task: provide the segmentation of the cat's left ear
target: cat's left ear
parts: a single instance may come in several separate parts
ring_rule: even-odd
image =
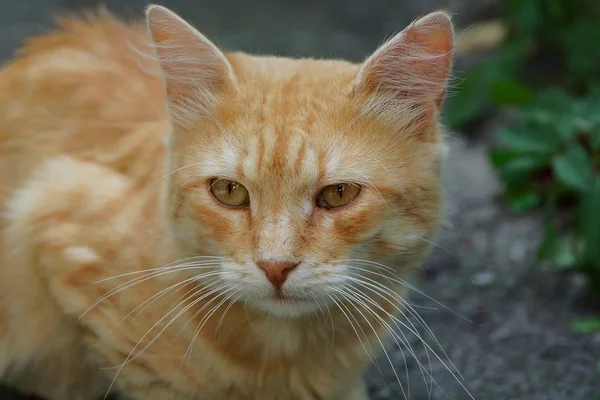
[[[388,113],[402,119],[407,109],[427,111],[430,106],[439,110],[446,93],[446,86],[451,70],[453,56],[454,36],[451,18],[446,12],[438,11],[430,14],[414,22],[383,45],[365,61],[358,75],[354,89],[365,93],[370,97],[372,105],[377,113]]]
[[[209,40],[197,30],[173,12],[162,6],[152,5],[146,9],[146,21],[166,83],[167,93],[174,113],[199,112],[209,112],[219,94],[232,85],[235,79],[231,65],[223,53]],[[184,118],[181,114],[174,116]]]

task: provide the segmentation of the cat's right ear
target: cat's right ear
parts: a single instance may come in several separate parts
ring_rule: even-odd
[[[209,40],[196,29],[170,10],[159,5],[150,5],[146,11],[146,22],[164,77],[170,104],[174,112],[210,112],[219,93],[232,85],[235,79],[231,65],[223,53]]]
[[[453,59],[454,33],[450,15],[443,11],[437,11],[417,20],[388,41],[363,63],[355,83],[354,91],[368,95],[368,110],[389,122],[392,127],[418,129],[424,124],[428,126],[437,121],[437,115],[442,107]]]

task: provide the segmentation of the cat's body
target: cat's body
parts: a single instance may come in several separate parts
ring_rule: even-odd
[[[374,291],[348,292],[338,281],[353,267],[364,288],[384,282],[378,265],[347,261],[365,259],[394,266],[402,275],[422,259],[438,222],[440,205],[439,168],[441,148],[436,117],[447,75],[438,79],[435,94],[421,81],[415,97],[427,107],[420,108],[405,99],[396,99],[405,110],[390,110],[390,103],[369,101],[380,66],[373,62],[370,69],[341,61],[294,60],[233,54],[223,55],[162,8],[148,17],[160,64],[152,57],[145,28],[124,25],[104,14],[86,21],[72,20],[61,30],[31,42],[17,59],[0,71],[0,326],[0,380],[54,400],[91,400],[106,393],[116,373],[114,389],[139,400],[366,399],[362,373],[386,336],[382,321],[394,326],[388,313],[398,313],[397,304]],[[324,185],[355,181],[363,187],[356,200],[338,210],[311,202]],[[216,176],[242,182],[250,192],[247,209],[225,207],[209,194]],[[288,260],[294,262],[292,273],[273,269]],[[372,308],[370,312],[352,304],[350,295]],[[178,269],[142,271],[175,263]],[[399,283],[387,282],[384,290],[400,290]],[[116,294],[110,291],[127,282],[134,282]],[[441,13],[434,23],[449,27]],[[367,113],[390,113],[377,120]],[[185,58],[180,53],[184,47],[192,52]],[[276,289],[271,295],[266,275]],[[365,88],[355,83],[360,76]]]

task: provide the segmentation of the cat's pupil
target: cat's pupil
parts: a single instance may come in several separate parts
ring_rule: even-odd
[[[344,197],[343,196],[344,189],[344,185],[343,184],[339,184],[337,188],[338,193],[340,198]]]
[[[230,181],[229,183],[228,181],[228,192],[230,196],[234,188],[234,183]]]

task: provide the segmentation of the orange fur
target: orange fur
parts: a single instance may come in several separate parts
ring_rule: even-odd
[[[402,294],[402,286],[379,278],[390,270],[355,260],[363,259],[387,265],[402,278],[423,259],[440,218],[441,198],[439,171],[443,148],[437,117],[451,62],[452,30],[447,14],[436,13],[414,24],[379,50],[361,66],[343,61],[257,57],[241,53],[222,54],[213,44],[165,9],[153,7],[148,12],[150,35],[139,26],[125,25],[105,13],[63,21],[61,29],[30,41],[0,73],[0,196],[2,212],[0,246],[0,376],[3,381],[54,400],[94,399],[112,388],[137,399],[338,399],[361,400],[367,398],[361,376],[402,301],[362,289],[363,299],[379,306],[364,310],[347,295],[358,289],[351,277]],[[210,196],[209,181],[216,177],[238,181],[250,191],[250,207],[229,209]],[[337,210],[317,208],[315,198],[322,187],[343,182],[357,183],[363,187],[355,201]],[[255,263],[262,260],[299,262],[277,293]],[[177,268],[149,271],[173,263]]]

